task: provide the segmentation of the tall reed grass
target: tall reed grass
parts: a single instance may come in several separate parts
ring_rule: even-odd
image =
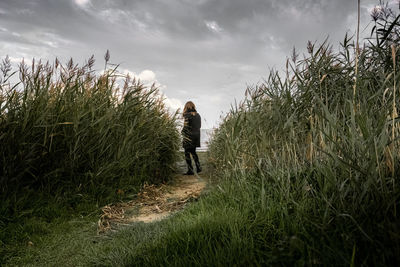
[[[246,91],[246,100],[232,109],[216,132],[209,149],[216,174],[234,184],[239,195],[253,195],[239,200],[252,211],[247,223],[260,222],[257,228],[274,227],[263,231],[263,236],[254,237],[263,239],[272,263],[275,256],[279,260],[275,263],[318,265],[386,265],[400,261],[399,197],[400,157],[399,148],[400,126],[398,112],[400,107],[398,95],[400,51],[399,47],[400,33],[399,15],[395,15],[385,4],[373,13],[374,26],[371,36],[359,50],[351,37],[346,36],[341,44],[341,50],[335,52],[326,41],[320,45],[308,43],[308,54],[300,60],[295,50],[287,65],[287,72],[285,78],[273,71],[264,83]]]
[[[106,70],[100,75],[93,70],[94,60],[92,56],[82,67],[71,60],[66,64],[62,64],[56,59],[54,63],[35,61],[29,66],[22,62],[14,72],[7,56],[2,62],[0,74],[0,185],[1,219],[9,218],[32,204],[39,193],[54,196],[61,199],[67,196],[76,196],[89,195],[101,202],[130,190],[137,188],[144,182],[158,182],[169,179],[177,156],[179,136],[176,126],[176,117],[169,114],[155,85],[147,88],[139,81],[118,73],[117,68],[108,64],[109,54],[106,60]]]

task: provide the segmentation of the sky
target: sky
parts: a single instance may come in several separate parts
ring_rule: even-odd
[[[306,50],[307,40],[321,44],[327,37],[334,49],[338,47],[346,32],[354,35],[357,23],[357,0],[130,0],[0,0],[0,58],[8,55],[16,65],[24,58],[28,63],[32,58],[52,61],[57,57],[65,64],[71,56],[76,62],[85,62],[91,55],[95,56],[97,70],[101,71],[104,66],[104,54],[110,50],[110,63],[119,64],[119,71],[139,78],[145,83],[156,82],[165,98],[165,102],[171,110],[182,109],[187,100],[193,101],[202,117],[202,128],[215,128],[234,102],[242,100],[247,86],[253,87],[263,81],[272,69],[283,70],[286,60],[291,54],[293,46],[301,56]],[[370,13],[379,0],[361,0],[361,34],[366,37],[370,31],[365,28],[371,22]],[[392,4],[396,4],[399,0],[391,0]]]

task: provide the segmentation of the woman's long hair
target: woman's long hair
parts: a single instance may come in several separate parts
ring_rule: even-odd
[[[196,108],[193,102],[192,101],[188,101],[185,105],[184,108],[183,113],[193,112],[197,112],[196,109]]]

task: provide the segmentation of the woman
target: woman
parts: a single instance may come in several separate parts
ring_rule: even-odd
[[[182,131],[183,141],[183,146],[185,153],[185,159],[188,167],[188,171],[184,175],[194,175],[192,163],[190,155],[191,154],[195,162],[196,166],[197,173],[201,172],[200,164],[198,156],[196,152],[196,147],[200,147],[200,139],[201,117],[197,112],[194,103],[189,100],[185,105],[183,110],[184,124]]]

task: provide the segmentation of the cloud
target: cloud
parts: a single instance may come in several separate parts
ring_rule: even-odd
[[[150,70],[144,70],[137,76],[142,82],[147,83],[152,82],[156,82],[156,76],[154,72]]]
[[[122,21],[124,17],[127,17],[127,13],[125,11],[117,9],[107,9],[96,13],[106,21],[114,24]],[[93,14],[95,14],[94,12]]]
[[[172,97],[168,97],[165,93],[166,89],[167,91],[167,86],[162,84],[156,80],[156,74],[151,70],[146,69],[142,71],[138,74],[134,72],[127,69],[123,69],[122,72],[124,75],[128,75],[132,78],[138,79],[146,86],[150,86],[153,84],[158,88],[160,93],[163,98],[163,101],[166,106],[171,114],[175,114],[175,112],[179,109],[181,109],[183,105],[181,100],[177,98]]]
[[[171,113],[175,113],[178,109],[182,109],[183,105],[182,101],[176,98],[168,98],[165,94],[164,97],[164,102],[166,106],[169,110]]]
[[[171,98],[166,95],[165,92],[167,90],[167,86],[160,83],[156,78],[156,74],[152,70],[148,70],[148,69],[142,71],[138,74],[134,72],[127,69],[123,69],[123,74],[128,75],[132,78],[138,79],[146,86],[150,86],[153,84],[159,89],[162,96],[164,100],[164,102],[169,111],[173,114],[180,108],[182,108],[183,105],[181,100],[177,98],[171,97]]]
[[[209,29],[214,32],[219,33],[223,30],[222,29],[218,24],[216,21],[205,21],[205,23],[208,28]]]
[[[17,14],[22,15],[29,16],[27,15],[32,15],[34,14],[33,10],[24,8],[22,9],[17,10]]]
[[[84,7],[91,2],[89,1],[91,0],[74,0],[75,4],[77,4],[79,6]]]
[[[348,29],[353,34],[356,25],[357,1],[341,0],[169,0],[138,0],[134,1],[120,0],[69,0],[65,1],[49,0],[0,0],[0,52],[15,57],[15,61],[34,57],[50,60],[56,56],[65,62],[71,57],[78,62],[82,62],[93,54],[97,60],[94,69],[99,70],[104,69],[104,51],[110,50],[112,63],[120,64],[120,71],[138,79],[150,86],[154,82],[167,97],[166,104],[174,110],[190,99],[195,100],[204,116],[212,125],[217,119],[221,110],[228,110],[234,98],[241,99],[247,84],[255,84],[267,76],[271,66],[279,70],[284,68],[285,58],[289,56],[294,45],[300,55],[305,51],[307,40],[319,43],[329,36],[329,42],[337,46]],[[375,6],[379,0],[362,0],[362,25],[366,25],[370,20],[368,8]],[[399,2],[390,0],[392,5]]]
[[[9,56],[9,58],[10,62],[18,64],[20,64],[23,60],[26,64],[26,59],[25,59],[21,57],[17,57]]]
[[[126,75],[128,75],[132,78],[139,79],[142,83],[146,85],[154,83],[158,83],[157,78],[156,80],[156,75],[152,70],[148,70],[148,69],[141,71],[138,75],[137,73],[127,69],[122,69],[122,73]]]

